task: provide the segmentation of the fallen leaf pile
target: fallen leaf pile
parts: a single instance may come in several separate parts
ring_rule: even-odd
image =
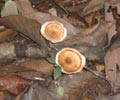
[[[2,0],[0,3],[0,67],[0,100],[119,100],[120,96],[120,0]],[[67,75],[62,73],[61,69],[55,61],[57,52],[66,47],[73,48],[85,56],[86,60],[86,64],[81,72]],[[63,40],[58,43],[53,43],[48,40],[44,38],[41,31],[44,23],[48,22],[51,21],[56,21],[60,23],[66,29],[67,35]]]

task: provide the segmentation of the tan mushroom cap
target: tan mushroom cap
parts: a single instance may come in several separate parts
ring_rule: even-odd
[[[67,35],[67,31],[66,28],[64,28],[63,24],[59,23],[61,22],[53,21],[49,21],[45,23],[41,26],[41,34],[48,40],[54,43],[60,42],[64,40],[65,39]]]
[[[81,71],[85,65],[86,60],[84,56],[78,51],[76,49],[70,48],[65,48],[63,49],[56,54],[56,62],[61,68],[63,73],[69,74],[76,73]]]

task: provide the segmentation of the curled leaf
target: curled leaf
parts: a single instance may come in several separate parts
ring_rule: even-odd
[[[12,29],[4,28],[0,28],[0,42],[4,42],[5,40],[10,39],[17,35],[17,32],[13,31]]]
[[[29,60],[22,64],[20,65],[26,68],[34,70],[40,73],[43,73],[45,77],[45,75],[48,75],[49,76],[50,74],[51,76],[54,68],[53,66],[55,65],[48,63],[49,62],[43,59],[38,59],[36,60]]]
[[[28,0],[16,0],[18,9],[21,13],[22,15],[30,19],[34,19],[35,20],[41,24],[43,24],[48,21],[57,21],[63,24],[67,30],[67,32],[69,35],[78,33],[78,32],[81,30],[77,28],[70,24],[68,21],[64,20],[63,19],[56,16],[51,15],[47,13],[39,12],[34,10],[32,6],[30,5],[30,1]]]
[[[99,10],[103,8],[104,6],[104,4],[105,0],[91,0],[89,4],[86,6],[82,12],[82,13],[84,16],[91,13]]]
[[[22,16],[23,15],[14,15],[12,16],[8,16],[0,19],[0,24],[4,25],[17,31],[22,33],[27,36],[31,39],[36,42],[44,48],[48,49],[47,48],[47,45],[45,39],[41,36],[40,31],[40,27],[41,27],[39,23],[37,21],[33,20],[27,18]],[[14,22],[13,20],[14,18]]]
[[[51,44],[51,47],[58,47],[62,46],[60,47],[67,46],[71,46],[78,45],[76,46],[80,45],[83,46],[81,45],[88,46],[97,46],[100,42],[101,44],[101,42],[105,36],[107,34],[105,33],[109,31],[109,30],[113,25],[113,23],[106,22],[102,22],[102,20],[99,24],[98,26],[97,24],[97,28],[95,27],[96,28],[92,28],[96,30],[93,31],[92,29],[92,32],[90,31],[90,30],[88,31],[92,33],[85,34],[87,35],[85,35],[81,36],[81,34],[77,34],[73,35],[70,37],[64,40],[63,42],[55,44]]]
[[[61,89],[58,89],[61,95],[62,94],[63,96],[59,95],[56,90],[56,86],[54,82],[55,81],[51,81],[51,82],[47,88],[42,86],[41,85],[37,83],[38,84],[34,84],[30,87],[29,91],[23,96],[27,95],[25,99],[28,100],[26,99],[35,100],[81,100],[81,98],[83,95],[83,93],[86,93],[86,89],[89,87],[90,87],[97,82],[96,79],[95,75],[94,75],[87,71],[82,71],[82,72],[77,74],[71,75],[62,75],[64,76],[60,78],[59,82],[61,86],[59,88]],[[63,89],[64,87],[64,91]],[[63,94],[64,92],[64,95]]]
[[[115,89],[119,88],[120,84],[120,70],[119,72],[120,64],[120,48],[118,48],[107,52],[106,56],[105,57],[105,66],[106,64],[105,70],[107,78],[107,79],[111,84],[114,89]]]
[[[33,81],[28,80],[18,76],[14,75],[8,75],[4,76],[0,76],[0,90],[7,90],[11,93],[16,95],[23,91],[26,87],[31,85],[33,82]]]
[[[108,12],[109,5],[107,3],[105,6],[105,20],[114,24],[112,26],[107,33],[108,35],[108,42],[106,46],[107,47],[110,45],[112,37],[115,35],[116,35],[117,31],[116,30],[116,25],[114,17],[112,12]]]

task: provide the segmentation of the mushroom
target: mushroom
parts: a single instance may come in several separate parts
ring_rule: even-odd
[[[80,52],[75,49],[71,48],[64,48],[56,54],[56,64],[58,64],[60,66],[63,73],[70,74],[76,73],[81,71],[85,65],[86,61],[86,59]]]
[[[48,40],[54,43],[57,43],[62,41],[66,38],[67,34],[67,30],[63,25],[63,24],[57,21],[47,21],[49,22],[45,22],[41,27],[41,31],[40,29],[42,35]]]

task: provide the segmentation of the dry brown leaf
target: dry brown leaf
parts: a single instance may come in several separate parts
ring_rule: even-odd
[[[116,5],[117,7],[117,12],[120,16],[120,3]]]
[[[39,11],[47,12],[48,9],[50,9],[50,3],[49,5],[48,0],[43,0],[43,1],[39,3],[39,4],[35,6],[35,10],[36,9]],[[37,0],[37,1],[38,1],[39,0]],[[52,7],[53,7],[53,6],[52,5]]]
[[[20,15],[15,15],[13,16],[8,16],[0,19],[0,24],[2,24],[15,30],[22,33],[30,38],[34,41],[36,42],[44,48],[48,49],[47,48],[47,45],[45,39],[41,36],[40,31],[40,27],[41,27],[39,23],[37,21],[29,19]],[[14,22],[13,20],[14,18]]]
[[[4,75],[2,76],[7,75],[14,74],[18,72],[24,72],[29,71],[27,72],[32,71],[34,70],[30,69],[17,65],[19,66],[15,65],[17,66],[13,65],[7,65],[3,66],[0,66],[0,75]]]
[[[93,14],[95,13],[91,14],[85,17],[85,19],[89,26],[90,27],[93,25],[94,21],[93,21],[95,17],[95,14]]]
[[[20,13],[24,14],[25,15],[36,12],[35,9],[32,8],[30,2],[27,1],[29,0],[15,0],[15,2],[17,6],[18,10],[19,8]]]
[[[0,29],[0,42],[3,42],[8,39],[12,38],[17,35],[17,32],[16,32],[11,29],[3,28],[4,29]]]
[[[103,65],[96,65],[96,70],[99,71],[100,71],[100,72],[105,70],[105,66]]]
[[[112,12],[111,11],[107,11],[109,10],[109,6],[110,6],[107,2],[105,5],[105,21],[112,22],[116,21],[115,20]]]
[[[119,3],[120,3],[120,0],[105,0],[105,2],[109,3],[111,5],[115,5]]]
[[[117,35],[116,35],[119,40],[120,38],[120,16],[116,21],[117,33]]]
[[[27,88],[18,95],[16,97],[14,100],[22,100],[23,96],[27,90],[29,88]]]
[[[28,71],[30,70],[26,71],[23,71],[14,73],[14,75],[17,75],[22,77],[26,79],[35,80],[44,81],[50,77],[52,77],[47,75],[46,75],[40,72],[32,70],[33,71]],[[20,67],[20,66],[16,66],[19,67]],[[21,68],[22,68],[23,67],[21,67]]]
[[[106,46],[107,47],[111,44],[111,40],[113,37],[113,36],[117,34],[116,27],[116,25],[114,24],[107,33],[108,35],[108,42]]]
[[[90,34],[81,36],[81,34],[72,35],[72,36],[64,40],[63,42],[55,44],[51,44],[51,47],[59,47],[62,46],[60,47],[67,46],[79,45],[90,46],[97,46],[100,42],[101,44],[101,42],[105,36],[106,35],[106,31],[107,33],[110,27],[111,28],[113,24],[114,23],[104,22],[100,22],[100,23],[96,29],[91,33]]]
[[[92,100],[90,98],[86,97],[84,97],[83,100]]]
[[[120,100],[120,94],[118,94],[116,95],[108,96],[104,97],[100,97],[94,99],[96,100]]]
[[[96,77],[92,74],[88,72],[82,71],[82,72],[77,74],[71,75],[63,75],[60,79],[59,81],[58,79],[59,84],[63,87],[65,91],[64,96],[59,96],[61,95],[57,94],[56,90],[56,86],[53,80],[51,83],[50,85],[49,83],[49,87],[46,87],[48,88],[42,86],[38,84],[36,84],[32,85],[27,94],[28,96],[25,98],[28,100],[79,100],[82,96],[84,92],[85,92],[87,88],[94,84],[95,80],[96,82]]]
[[[82,15],[86,16],[85,15],[92,13],[96,11],[98,11],[104,7],[104,4],[105,0],[91,0],[87,6],[83,9],[82,14]]]
[[[41,24],[43,24],[48,21],[57,21],[62,23],[67,30],[68,37],[70,35],[71,35],[75,34],[81,31],[81,29],[75,27],[71,24],[65,20],[61,19],[63,18],[58,17],[45,13],[39,12],[35,12],[37,13],[33,13],[25,16],[28,18],[33,19],[40,23]]]
[[[84,8],[89,2],[91,0],[54,0],[55,2],[61,6],[63,6],[67,11],[71,12],[75,12],[81,14],[81,12]]]
[[[82,30],[83,29],[87,27],[88,27],[88,25],[84,18],[83,18],[75,13],[71,13],[69,14],[71,15],[67,16],[63,14],[57,16],[59,16],[71,24],[77,28]]]
[[[113,16],[113,13],[112,12],[108,12],[109,5],[106,3],[105,8],[105,20],[109,22],[113,23],[113,25],[109,30],[107,33],[108,35],[108,42],[106,46],[107,47],[110,45],[112,37],[115,35],[116,35],[117,31],[116,30],[116,25],[115,20]]]
[[[43,80],[52,76],[53,68],[54,70],[54,65],[50,63],[49,64],[46,60],[42,59],[35,59],[37,60],[33,59],[29,59],[25,61],[17,64],[18,65],[10,65],[0,66],[1,67],[0,70],[0,75],[8,75],[13,74],[18,75],[27,79],[36,80]]]
[[[99,23],[95,25],[94,25],[89,28],[83,30],[80,34],[85,35],[91,34],[93,32],[97,29],[100,23]]]
[[[7,90],[11,93],[17,95],[21,92],[28,86],[29,86],[34,82],[23,78],[19,76],[13,75],[7,75],[5,76],[0,76],[0,90]]]
[[[7,91],[0,91],[0,100],[14,100],[15,98],[16,97],[12,95]]]
[[[120,48],[116,48],[116,49],[109,51],[107,53],[105,57],[105,67],[106,65],[105,70],[107,79],[111,84],[114,89],[116,89],[120,87],[120,70],[119,72],[120,64]]]
[[[18,10],[21,11],[21,14],[26,17],[30,19],[34,19],[35,20],[41,24],[43,24],[48,21],[56,21],[60,22],[64,25],[67,30],[68,35],[75,34],[81,31],[80,30],[80,29],[77,28],[72,25],[68,22],[64,20],[63,19],[49,14],[40,12],[37,12],[33,10],[33,13],[31,10],[31,13],[27,14],[28,13],[24,14],[24,11],[21,10],[26,9],[33,9],[31,5],[30,7],[29,0],[25,0],[25,3],[24,0],[17,0],[19,1],[18,6]],[[21,6],[22,4],[26,5],[28,6]],[[19,7],[20,6],[22,7]]]
[[[67,10],[71,12],[75,12],[81,14],[82,10],[86,7],[88,3],[82,3],[78,5],[74,6],[74,2],[70,1],[70,3],[65,3],[64,5],[66,9]]]
[[[43,59],[39,59],[41,60],[30,60],[25,63],[24,63],[19,66],[22,66],[29,69],[33,69],[33,70],[37,71],[46,75],[52,75],[52,72],[54,68],[54,65],[49,63],[45,60]]]

